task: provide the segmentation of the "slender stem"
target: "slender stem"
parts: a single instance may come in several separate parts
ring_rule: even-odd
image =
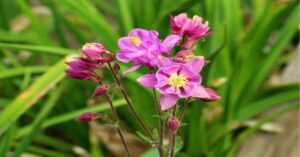
[[[156,108],[157,112],[158,113],[160,122],[159,123],[159,141],[158,148],[160,156],[160,157],[164,157],[164,148],[163,144],[164,136],[164,121],[163,112],[160,107],[160,104],[157,97],[157,93],[155,89],[153,87],[152,91],[153,95]],[[154,73],[153,70],[150,70],[151,73]]]
[[[113,105],[113,102],[109,95],[106,93],[104,94],[110,106],[114,120],[114,122],[118,123],[119,119],[115,108]],[[118,133],[122,143],[125,149],[127,156],[128,157],[132,157],[132,156],[129,150],[128,145],[127,145],[122,132],[120,128],[118,127],[120,126],[116,126],[117,133]],[[102,82],[99,82],[100,85],[102,85]]]
[[[126,101],[129,107],[135,118],[136,118],[140,125],[146,133],[148,136],[154,143],[155,139],[152,135],[150,131],[146,126],[142,119],[138,114],[135,108],[132,104],[127,93],[122,86],[120,81],[118,77],[112,67],[110,63],[108,61],[108,65],[110,70],[117,85]]]
[[[186,99],[182,110],[179,116],[178,120],[181,122],[185,113],[186,109],[187,111],[188,104],[190,100],[190,97]]]
[[[175,141],[176,137],[176,133],[174,133],[172,132],[170,140],[171,140],[170,151],[171,151],[170,155],[172,155],[169,157],[174,157],[175,153],[174,154]],[[176,117],[176,114],[177,104],[176,104],[173,109],[172,116]]]
[[[126,151],[128,157],[132,157],[132,156],[126,143],[122,132],[120,128],[118,127],[116,127],[116,129],[119,135],[123,145]]]

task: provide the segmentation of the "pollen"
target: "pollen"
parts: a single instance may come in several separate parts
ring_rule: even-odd
[[[172,74],[168,79],[168,84],[171,86],[179,88],[185,86],[187,81],[187,78],[182,74],[178,75],[176,74]]]
[[[129,39],[137,48],[141,43],[141,42],[140,38],[132,36],[130,36]]]
[[[195,58],[195,55],[194,54],[191,54],[184,56],[183,59],[186,63],[187,62]]]

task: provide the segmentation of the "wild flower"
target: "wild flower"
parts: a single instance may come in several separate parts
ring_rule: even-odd
[[[182,40],[178,42],[178,45],[182,45],[185,48],[191,48],[191,47],[196,41],[205,37],[211,34],[212,33],[208,32],[209,29],[207,20],[205,23],[201,17],[195,15],[192,19],[188,18],[186,13],[182,13],[174,17],[171,15],[170,19],[170,23],[172,31],[172,34],[178,35],[182,37]]]
[[[120,38],[118,42],[118,45],[120,49],[117,53],[116,57],[117,57],[118,61],[127,63],[130,62],[134,65],[129,69],[123,73],[124,75],[129,72],[133,71],[139,68],[140,66],[145,65],[151,69],[155,68],[157,67],[157,63],[158,57],[164,54],[166,55],[170,55],[170,53],[171,49],[175,46],[176,42],[180,39],[180,37],[176,35],[170,35],[165,38],[165,40],[161,41],[158,37],[158,32],[151,30],[150,31],[142,29],[134,29],[130,32],[129,32],[128,36]]]

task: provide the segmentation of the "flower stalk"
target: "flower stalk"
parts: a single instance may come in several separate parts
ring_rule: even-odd
[[[127,93],[122,86],[120,81],[111,64],[108,61],[107,65],[108,64],[109,69],[111,72],[118,88],[119,88],[129,107],[135,118],[136,118],[140,125],[143,129],[147,135],[151,140],[155,145],[156,143],[155,144],[155,139],[152,135],[150,131],[146,126],[142,119],[138,114],[135,108],[131,102]]]

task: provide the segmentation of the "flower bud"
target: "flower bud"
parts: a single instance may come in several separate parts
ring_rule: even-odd
[[[113,61],[114,57],[114,54],[108,51],[102,44],[96,43],[87,43],[82,47],[81,52],[83,56],[83,58],[96,62],[109,62]]]
[[[113,70],[117,73],[120,69],[120,67],[118,63],[115,63],[113,67]]]
[[[95,96],[99,96],[105,94],[108,90],[108,86],[106,85],[101,85],[97,86],[97,87],[94,91],[92,96],[95,97]]]
[[[180,123],[178,119],[174,116],[170,116],[167,123],[168,127],[173,134],[176,134],[178,130],[179,126],[180,128]]]
[[[87,112],[82,114],[76,118],[76,121],[81,122],[90,122],[92,121],[100,118],[100,115],[97,113],[91,112]]]
[[[219,100],[221,97],[213,90],[209,88],[206,88],[206,92],[209,94],[210,98],[200,98],[201,100],[207,102],[211,102]]]

